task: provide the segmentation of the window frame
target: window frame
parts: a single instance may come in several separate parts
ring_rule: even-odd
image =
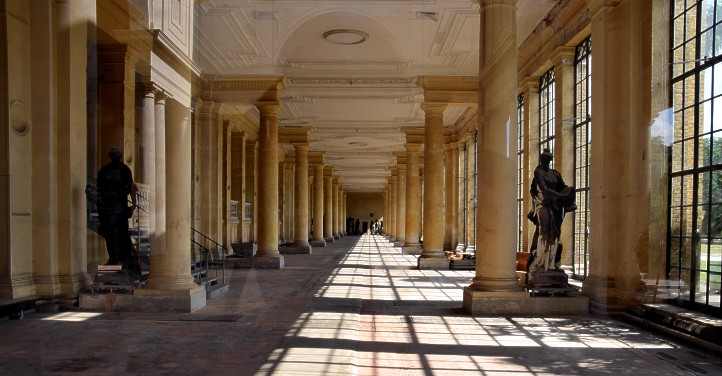
[[[710,120],[709,130],[700,131],[700,108],[715,102],[715,98],[722,98],[722,94],[700,99],[700,76],[709,69],[712,76],[712,86],[710,90],[714,92],[715,67],[722,64],[722,48],[717,49],[715,41],[716,30],[722,28],[722,8],[714,1],[711,26],[702,27],[702,1],[688,0],[682,10],[676,14],[675,2],[670,2],[669,98],[675,118],[681,113],[680,123],[674,122],[672,146],[668,146],[668,177],[666,277],[671,280],[675,278],[679,284],[676,297],[670,300],[674,303],[722,317],[722,307],[710,305],[710,277],[712,273],[722,279],[722,271],[712,271],[710,266],[712,241],[721,241],[720,237],[710,233],[710,221],[708,221],[706,234],[701,236],[698,224],[699,212],[714,205],[712,198],[711,179],[709,180],[710,188],[700,204],[700,194],[701,184],[706,174],[722,173],[722,161],[715,164],[712,160],[715,140],[714,136],[718,134],[714,124],[714,119]],[[702,44],[706,33],[712,33],[712,57],[701,56]],[[709,137],[709,161],[700,160],[700,145],[705,136]],[[704,303],[697,300],[698,286],[700,279],[698,274],[705,274]],[[683,22],[683,38],[679,44],[675,43],[675,28],[680,18]],[[697,262],[703,246],[706,247],[706,269],[701,269]],[[687,14],[694,12],[694,29],[691,38],[687,28]],[[693,116],[691,137],[686,134],[685,123],[689,114]],[[675,89],[681,85],[681,99],[680,108],[675,101]],[[688,105],[686,92],[688,86],[693,86],[692,103]],[[692,160],[689,166],[684,156],[691,145],[692,151]],[[675,213],[679,214],[679,229],[672,228]],[[688,184],[691,188],[691,198],[688,205],[686,191]],[[688,260],[683,260],[687,244],[690,244]],[[672,254],[675,240],[678,245],[677,258]],[[679,183],[679,196],[674,192],[675,180]],[[687,210],[690,214],[690,227],[685,222]],[[681,59],[676,59],[675,54],[681,48],[682,54]],[[680,164],[675,165],[676,155],[681,155]],[[688,291],[682,291],[683,284],[688,282]],[[681,137],[677,140],[678,126],[681,126]],[[693,56],[687,53],[687,49],[693,49]],[[703,239],[707,241],[706,245],[701,244]],[[678,229],[678,234],[672,234]]]
[[[553,155],[555,151],[556,127],[555,129],[556,117],[556,87],[555,89],[556,82],[555,78],[554,67],[552,67],[539,77],[539,91],[538,106],[539,122],[538,126],[539,142],[539,156],[545,149],[549,149]],[[554,168],[554,160],[552,160],[551,167]]]
[[[592,54],[591,35],[585,39],[575,48],[574,69],[574,109],[575,113],[574,122],[574,175],[575,197],[578,207],[574,213],[572,250],[572,277],[579,280],[584,280],[589,274],[589,251],[590,201],[589,197],[590,193],[591,143],[592,122],[591,113],[591,74]],[[581,63],[586,65],[585,72],[580,71]],[[579,181],[578,176],[583,175],[583,181]],[[583,224],[584,229],[580,231],[579,224]],[[580,137],[584,137],[584,142],[580,144]],[[584,97],[579,97],[583,89]],[[583,209],[579,209],[583,205]]]

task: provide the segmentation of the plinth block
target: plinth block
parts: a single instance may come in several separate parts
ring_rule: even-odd
[[[325,239],[325,242],[328,243],[333,243],[335,241],[334,237],[329,237]]]
[[[310,245],[310,244],[301,245],[291,244],[290,245],[282,247],[279,250],[280,253],[285,255],[286,254],[310,254],[312,253],[312,249]]]
[[[407,244],[402,246],[402,254],[407,255],[421,255],[423,251],[423,250],[420,244],[412,245],[414,244]]]
[[[480,291],[465,287],[463,297],[463,306],[465,311],[472,315],[506,315],[539,316],[578,315],[586,315],[589,311],[589,300],[586,296],[563,297],[532,297],[527,293],[523,291],[498,292]]]
[[[310,241],[310,245],[313,247],[326,247],[326,241],[322,239],[320,240],[316,240]]]
[[[117,294],[109,293],[99,294],[81,293],[79,301],[80,308],[86,310],[113,312],[172,312],[189,313],[206,306],[206,290],[204,286],[198,286],[188,289],[170,290],[148,289],[137,289],[131,294]]]
[[[284,258],[282,254],[278,256],[257,256],[253,258],[253,267],[257,269],[280,269],[284,268]]]
[[[449,270],[449,260],[444,256],[441,257],[419,257],[417,261],[417,268],[420,270]]]

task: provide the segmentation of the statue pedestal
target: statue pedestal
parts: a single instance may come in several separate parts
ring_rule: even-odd
[[[148,289],[146,288],[136,289],[130,294],[102,293],[104,294],[81,293],[79,299],[80,308],[87,310],[111,312],[168,312],[189,313],[201,308],[205,307],[207,298],[205,286],[194,286],[187,289],[170,290]]]
[[[568,284],[568,275],[563,270],[549,270],[545,271],[537,271],[530,274],[529,277],[528,288],[532,296],[574,296],[578,295],[578,290]]]
[[[423,250],[420,244],[406,244],[402,246],[402,254],[407,255],[421,255],[423,251]]]
[[[464,289],[463,302],[464,311],[472,315],[489,316],[504,315],[539,316],[566,315],[586,315],[589,311],[589,299],[583,296],[569,297],[534,297],[523,291],[505,291],[501,292],[485,291],[479,291],[467,287]]]

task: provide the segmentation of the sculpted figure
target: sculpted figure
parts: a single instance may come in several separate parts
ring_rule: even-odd
[[[105,239],[109,258],[107,264],[112,265],[122,264],[125,270],[134,271],[137,264],[132,256],[132,245],[129,233],[128,220],[132,215],[136,205],[134,194],[136,190],[130,168],[122,162],[122,155],[119,149],[112,148],[109,155],[111,161],[100,169],[97,179],[98,197],[98,208],[100,224],[99,232]],[[132,205],[128,206],[130,196]]]
[[[574,188],[565,184],[560,173],[549,166],[554,156],[546,148],[540,156],[540,165],[535,168],[530,190],[533,204],[533,211],[529,213],[529,218],[536,226],[531,246],[531,259],[529,263],[529,273],[532,279],[535,272],[540,271],[556,270],[560,269],[562,246],[559,240],[561,232],[561,226],[566,213],[576,210]]]

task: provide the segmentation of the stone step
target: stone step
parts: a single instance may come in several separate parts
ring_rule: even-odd
[[[722,347],[722,319],[707,315],[698,311],[693,311],[677,306],[669,304],[644,304],[629,313],[638,317],[651,321],[655,323],[717,345]]]

